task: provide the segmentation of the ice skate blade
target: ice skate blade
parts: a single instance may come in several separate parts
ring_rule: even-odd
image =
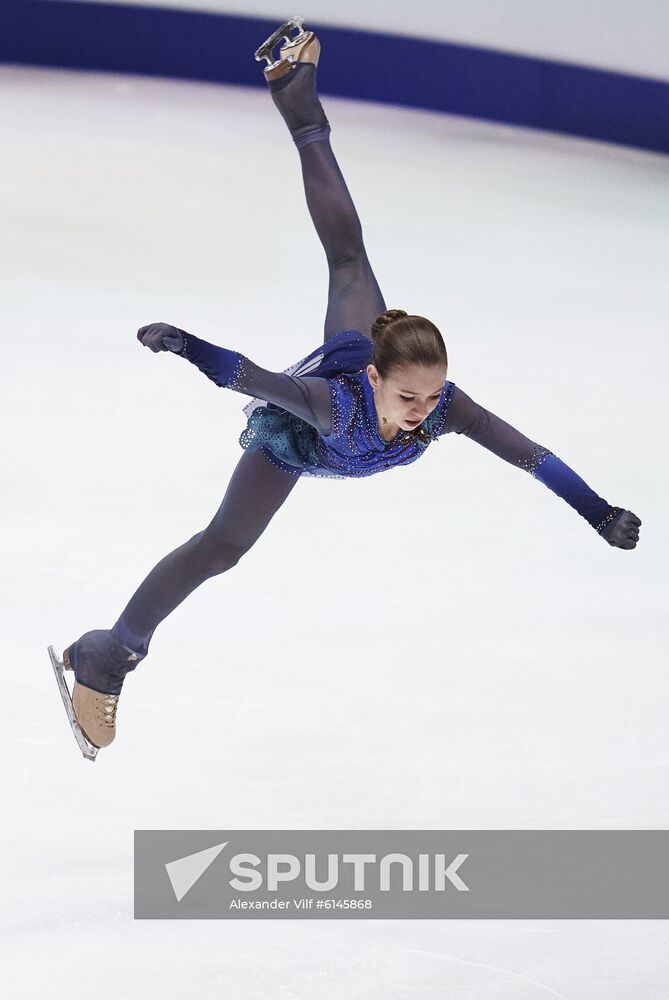
[[[304,39],[308,33],[304,29],[304,19],[300,17],[293,17],[283,24],[264,41],[254,54],[256,61],[260,61],[264,58],[268,63],[268,69],[279,65],[280,60],[274,61],[272,51],[275,46],[284,38],[289,45],[296,44]],[[293,28],[297,29],[297,34],[291,36],[290,31]]]
[[[84,757],[88,760],[95,761],[99,747],[94,746],[85,736],[77,720],[72,703],[71,695],[64,676],[65,667],[63,661],[59,659],[53,646],[49,644],[48,651],[69,722],[78,745]]]

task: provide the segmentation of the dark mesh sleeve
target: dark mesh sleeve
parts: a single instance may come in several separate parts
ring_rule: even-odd
[[[464,434],[504,460],[528,472],[563,499],[588,521],[600,534],[622,508],[613,507],[595,493],[584,480],[548,449],[525,436],[508,423],[475,402],[456,385],[442,433]]]
[[[180,355],[193,364],[218,386],[227,388],[271,402],[296,415],[315,427],[322,434],[328,435],[331,430],[331,401],[328,380],[317,377],[297,377],[282,373],[277,373],[261,368],[244,355],[229,349],[218,347],[180,330],[185,340]]]
[[[533,474],[541,460],[552,454],[550,450],[531,440],[502,419],[472,400],[464,391],[455,385],[443,432],[464,434],[507,462],[518,466]]]

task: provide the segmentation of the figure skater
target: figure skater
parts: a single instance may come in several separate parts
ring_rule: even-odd
[[[633,512],[609,505],[548,448],[536,443],[473,400],[447,378],[447,352],[439,329],[427,319],[398,309],[387,310],[364,247],[360,221],[330,144],[330,127],[315,87],[320,41],[295,18],[280,27],[256,52],[256,60],[267,59],[264,73],[273,101],[284,120],[299,152],[308,209],[325,252],[330,276],[323,345],[281,373],[267,371],[236,350],[215,346],[166,323],[153,323],[138,330],[138,340],[153,352],[172,351],[200,369],[215,384],[254,398],[243,408],[249,420],[239,440],[243,451],[219,508],[209,525],[161,560],[145,578],[111,629],[86,632],[64,651],[62,661],[49,649],[71,725],[84,755],[91,759],[114,739],[118,701],[125,676],[147,655],[154,629],[204,581],[234,567],[260,536],[302,476],[338,478],[367,476],[418,460],[433,441],[448,433],[463,434],[540,481],[570,505],[613,547],[635,549],[641,521]],[[71,700],[62,669],[73,669],[75,681]]]

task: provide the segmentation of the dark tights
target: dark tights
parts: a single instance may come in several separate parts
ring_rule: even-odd
[[[326,255],[329,272],[328,300],[324,332],[325,341],[342,329],[356,329],[369,337],[373,320],[387,308],[365,252],[360,221],[329,142],[329,127],[316,92],[314,67],[303,63],[293,72],[290,80],[271,87],[273,99],[298,146],[307,205]],[[243,453],[234,471],[221,504],[209,525],[162,559],[140,585],[113,628],[116,639],[145,656],[154,630],[200,583],[235,566],[241,557],[253,546],[300,478],[273,465],[260,450]]]

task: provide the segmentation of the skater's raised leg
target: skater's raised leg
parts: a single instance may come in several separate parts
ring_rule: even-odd
[[[131,599],[112,629],[87,632],[64,652],[64,663],[73,669],[76,679],[72,702],[79,723],[89,741],[96,747],[106,746],[114,739],[117,704],[125,676],[146,656],[151,638],[156,628],[183,600],[206,580],[233,567],[258,539],[300,478],[274,466],[260,449],[242,455],[233,473],[221,505],[208,526],[162,559],[151,571]]]
[[[330,127],[317,93],[316,78],[320,46],[312,33],[306,32],[302,41],[278,50],[279,56],[288,55],[279,63],[274,65],[275,78],[271,78],[271,66],[265,73],[272,98],[290,131],[300,156],[307,205],[319,238],[325,250],[329,273],[329,289],[324,334],[325,341],[342,329],[355,329],[371,338],[371,324],[387,308],[368,259],[364,244],[360,220],[330,143]]]

